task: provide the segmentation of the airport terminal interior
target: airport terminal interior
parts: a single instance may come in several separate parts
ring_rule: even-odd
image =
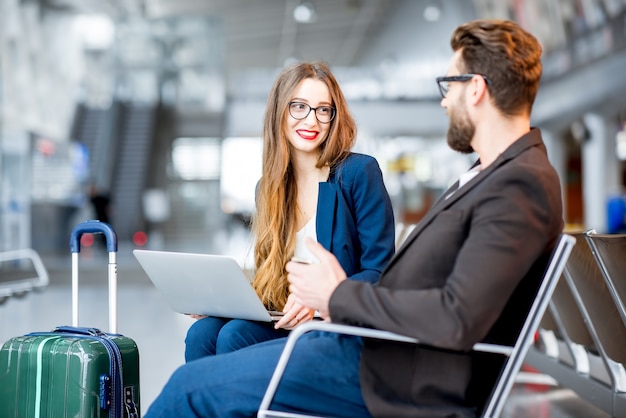
[[[302,60],[323,60],[329,64],[343,90],[358,127],[355,151],[373,155],[380,165],[398,225],[417,224],[436,198],[474,163],[475,156],[455,153],[446,144],[447,119],[434,78],[446,74],[451,56],[450,36],[457,25],[476,18],[512,19],[534,34],[543,46],[543,76],[530,121],[542,130],[550,160],[561,177],[566,231],[616,234],[626,233],[626,0],[0,0],[0,345],[11,337],[71,323],[71,261],[68,234],[77,223],[96,218],[110,223],[118,234],[119,332],[137,341],[141,360],[141,404],[144,412],[183,359],[184,336],[193,319],[172,311],[131,254],[134,248],[230,255],[248,270],[253,262],[249,223],[254,210],[255,187],[261,172],[262,126],[267,96],[274,78],[285,65]],[[556,300],[552,303],[531,350],[534,361],[525,363],[505,407],[503,417],[589,417],[626,416],[626,358],[612,358],[581,300],[573,297],[570,314],[584,319],[589,347],[562,329],[569,319],[558,316]],[[80,324],[108,329],[107,254],[99,236],[80,239]],[[618,333],[626,342],[626,311],[617,294],[609,291]]]

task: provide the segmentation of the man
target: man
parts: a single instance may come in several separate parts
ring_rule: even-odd
[[[553,247],[563,227],[559,178],[549,163],[539,130],[530,128],[530,113],[541,75],[541,47],[534,37],[510,21],[482,20],[461,25],[452,36],[453,57],[447,76],[437,79],[450,124],[446,139],[454,151],[478,153],[479,162],[436,202],[399,249],[376,285],[349,281],[334,257],[315,242],[308,246],[321,263],[313,265],[288,262],[290,290],[301,304],[317,309],[326,320],[381,329],[416,337],[425,344],[420,346],[322,333],[308,333],[297,345],[275,399],[274,408],[334,416],[429,417],[475,416],[501,365],[494,357],[471,355],[467,352],[476,342],[511,343],[519,331]],[[285,341],[276,341],[258,345],[230,354],[188,364],[176,371],[146,417],[167,416],[254,416]]]

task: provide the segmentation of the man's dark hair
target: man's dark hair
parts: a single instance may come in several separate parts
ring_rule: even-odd
[[[536,96],[542,72],[541,56],[542,48],[537,39],[531,34],[512,21],[500,20],[475,20],[459,26],[452,35],[451,44],[454,51],[461,50],[462,62],[459,63],[462,72],[486,75],[490,82],[489,91],[495,105],[506,115],[529,114]]]

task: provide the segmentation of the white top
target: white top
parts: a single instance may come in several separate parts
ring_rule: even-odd
[[[319,260],[313,255],[309,249],[305,244],[305,237],[311,237],[315,241],[317,241],[316,226],[316,212],[307,223],[301,230],[297,232],[296,240],[295,257],[307,259],[317,263]]]
[[[460,188],[467,183],[477,175],[482,169],[482,165],[477,165],[477,166],[466,172],[461,174],[459,180],[459,188]]]
[[[482,165],[477,165],[477,166],[464,173],[461,174],[459,178],[459,184],[457,189],[445,196],[445,199],[447,199],[451,196],[459,189],[462,187],[471,180],[477,175],[479,174],[482,169]]]

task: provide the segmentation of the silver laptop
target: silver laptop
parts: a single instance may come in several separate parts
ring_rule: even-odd
[[[219,255],[143,250],[136,249],[132,252],[155,286],[166,300],[173,310],[185,314],[198,314],[217,317],[234,318],[268,322],[278,320],[283,313],[267,310],[258,297],[247,277],[237,262],[231,257]]]

